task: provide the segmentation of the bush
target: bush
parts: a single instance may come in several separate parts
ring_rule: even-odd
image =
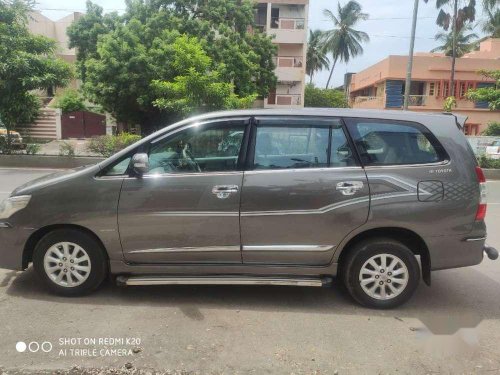
[[[101,155],[105,157],[108,157],[136,142],[142,138],[138,135],[124,132],[117,135],[106,135],[93,138],[90,140],[87,146],[88,151]]]
[[[37,154],[40,151],[41,147],[39,144],[33,143],[28,143],[25,150],[27,155],[33,155]]]
[[[500,136],[500,122],[492,121],[493,122],[489,122],[488,125],[487,129],[482,132],[482,135],[487,136]]]
[[[66,90],[58,97],[56,99],[53,107],[61,109],[63,113],[79,111],[83,111],[87,110],[85,103],[83,98],[79,92],[75,90]]]
[[[71,143],[67,142],[62,142],[59,147],[59,155],[62,156],[74,157],[75,155],[75,148]]]
[[[308,84],[305,89],[304,100],[304,107],[319,107],[340,108],[344,108],[349,107],[343,91],[332,89],[323,89],[314,87],[312,84]]]
[[[478,161],[481,168],[494,169],[500,169],[500,159],[493,159],[489,158],[485,155],[482,155],[478,157]]]

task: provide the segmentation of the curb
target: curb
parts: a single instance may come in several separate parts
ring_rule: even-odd
[[[484,169],[484,168],[482,169],[485,176],[486,180],[500,180],[500,169]]]
[[[93,157],[71,157],[57,156],[35,155],[0,155],[0,167],[36,168],[59,169],[66,169],[78,167],[86,165],[95,164],[101,162],[105,158]]]

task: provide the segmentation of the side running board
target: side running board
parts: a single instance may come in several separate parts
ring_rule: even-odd
[[[116,280],[118,285],[132,286],[141,285],[270,285],[293,286],[304,286],[319,287],[331,284],[332,278],[328,277],[320,278],[309,278],[305,277],[301,278],[282,277],[238,276],[229,276],[223,277],[219,276],[209,277],[211,276],[194,277],[172,276],[118,276]]]

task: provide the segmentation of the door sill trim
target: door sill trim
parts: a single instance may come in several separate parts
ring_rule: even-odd
[[[207,276],[200,277],[186,276],[118,276],[116,280],[118,285],[132,286],[147,285],[268,285],[291,286],[299,286],[320,287],[326,284],[330,284],[332,279],[329,277],[321,278],[293,277],[240,276],[213,277]]]

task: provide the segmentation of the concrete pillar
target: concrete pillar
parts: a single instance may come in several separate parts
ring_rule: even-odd
[[[55,114],[56,132],[56,138],[57,140],[61,140],[62,138],[62,128],[61,121],[62,111],[60,108],[56,108],[55,110]]]

